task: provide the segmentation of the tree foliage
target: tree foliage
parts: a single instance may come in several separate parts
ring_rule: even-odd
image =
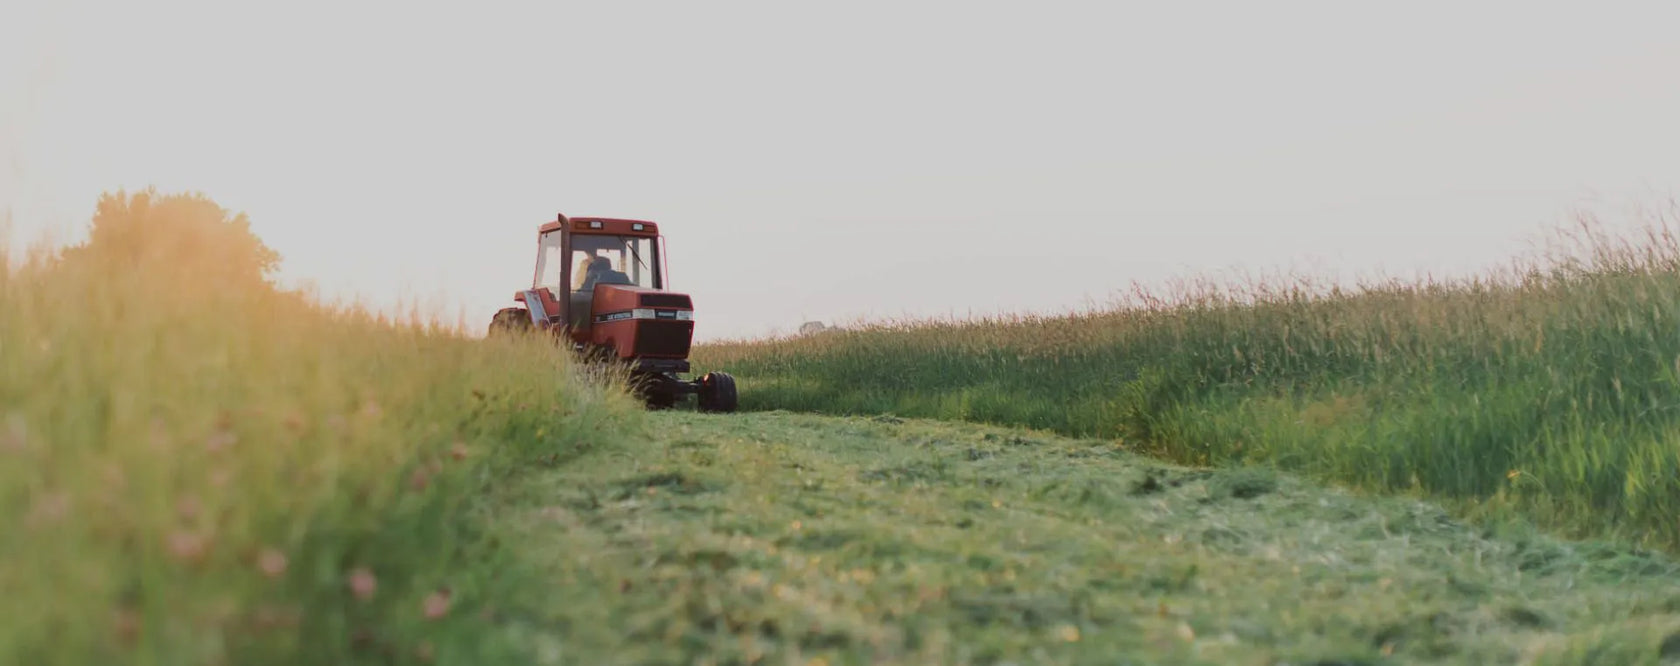
[[[271,278],[282,257],[254,234],[245,214],[233,214],[203,195],[192,193],[159,195],[153,188],[137,193],[107,193],[99,200],[86,242],[67,249],[62,256],[65,265],[97,273],[109,279],[212,288],[272,288]]]

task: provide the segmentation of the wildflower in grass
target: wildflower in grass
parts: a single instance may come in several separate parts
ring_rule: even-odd
[[[446,587],[438,590],[427,596],[424,600],[422,606],[424,616],[429,620],[438,620],[445,616],[449,611],[451,600],[451,590]]]
[[[180,562],[195,564],[203,561],[208,554],[210,545],[209,540],[206,536],[198,532],[189,530],[178,530],[171,532],[167,540],[167,545],[170,555]]]
[[[14,413],[8,416],[5,431],[0,436],[0,451],[15,452],[24,452],[28,447],[27,428],[22,415]]]
[[[263,549],[258,558],[258,567],[265,577],[273,579],[283,575],[288,565],[288,560],[284,553],[271,547]]]
[[[296,607],[279,607],[264,605],[256,609],[252,617],[252,626],[258,630],[281,629],[295,628],[300,623],[301,613]]]
[[[1080,630],[1076,626],[1070,625],[1062,625],[1058,630],[1058,635],[1060,639],[1066,642],[1078,642],[1081,638]]]
[[[425,468],[420,468],[413,471],[409,480],[409,485],[410,489],[416,492],[422,491],[429,485],[430,475]]]
[[[70,513],[72,502],[71,496],[66,492],[58,491],[46,493],[37,497],[31,506],[29,513],[26,519],[27,523],[32,526],[42,526],[59,523]]]
[[[212,452],[218,452],[232,446],[238,440],[237,435],[230,430],[226,429],[219,429],[206,438],[206,449]]]
[[[131,607],[123,606],[113,611],[111,620],[113,632],[117,639],[118,643],[126,647],[132,647],[137,642],[140,632],[142,621],[141,615]]]
[[[371,599],[376,592],[377,582],[373,573],[365,567],[359,567],[350,572],[348,584],[353,594],[358,600],[367,601]]]
[[[151,425],[149,437],[149,443],[154,450],[162,451],[168,448],[172,440],[172,436],[166,423],[161,419],[154,419]]]
[[[468,456],[468,448],[462,442],[456,442],[451,448],[451,456],[453,459],[458,461],[463,460]]]
[[[182,498],[177,502],[176,509],[178,514],[183,520],[190,521],[195,519],[201,515],[202,511],[202,505],[196,497],[188,495]]]
[[[127,473],[121,465],[114,463],[107,463],[102,470],[102,480],[107,490],[121,490],[125,488],[127,484]]]

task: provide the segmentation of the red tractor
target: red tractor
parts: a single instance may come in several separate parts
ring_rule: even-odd
[[[654,222],[611,218],[569,218],[562,214],[539,228],[536,265],[531,288],[514,293],[514,300],[524,307],[505,308],[494,314],[489,333],[537,330],[552,333],[591,360],[627,365],[636,391],[652,408],[667,408],[689,393],[697,394],[698,409],[710,412],[735,412],[738,403],[734,379],[725,372],[710,372],[692,381],[679,378],[690,371],[689,354],[694,326],[691,297],[667,290],[669,280],[665,262],[664,240]]]

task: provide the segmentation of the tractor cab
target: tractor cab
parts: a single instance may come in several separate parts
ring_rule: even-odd
[[[687,371],[694,321],[690,296],[669,291],[663,239],[655,222],[612,218],[568,218],[562,215],[538,229],[538,254],[531,288],[515,293],[515,301],[525,307],[502,309],[492,321],[490,330],[538,328],[569,338],[574,349],[586,352],[589,358],[626,363],[650,405],[667,406],[688,392],[698,392],[702,409],[732,412],[735,406],[734,380],[725,373],[711,373],[691,383],[676,378]]]
[[[591,315],[597,286],[604,285],[657,291],[665,288],[663,267],[657,228],[652,222],[598,219],[573,220],[573,229],[555,228],[540,232],[538,257],[532,288],[546,288],[559,299],[565,299],[564,321],[576,333],[587,331],[593,323]],[[609,294],[619,294],[622,290],[603,290]]]

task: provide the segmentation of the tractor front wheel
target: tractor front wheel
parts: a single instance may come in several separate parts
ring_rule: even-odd
[[[644,393],[644,400],[647,408],[653,410],[662,410],[672,408],[676,402],[676,394],[668,390],[654,390]]]
[[[733,376],[722,372],[710,372],[700,378],[700,385],[697,397],[699,411],[730,413],[736,411],[738,403],[736,385]]]
[[[678,396],[669,379],[660,375],[649,373],[633,373],[631,383],[634,394],[644,401],[648,409],[657,410],[668,409],[674,406]]]

